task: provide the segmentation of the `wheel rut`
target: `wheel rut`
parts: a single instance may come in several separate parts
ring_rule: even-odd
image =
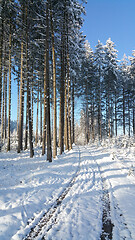
[[[103,205],[102,222],[102,231],[100,237],[101,240],[107,240],[112,239],[113,235],[113,230],[114,224],[112,223],[111,216],[110,201],[109,194],[105,179],[103,177],[101,173],[100,166],[97,162],[97,161],[94,157],[89,150],[89,149],[85,148],[89,151],[89,153],[95,162],[97,166],[98,170],[99,171],[102,184],[103,191],[103,195],[102,199]]]
[[[102,231],[100,237],[101,240],[105,240],[114,239],[113,232],[117,232],[119,239],[132,239],[131,233],[127,226],[122,212],[118,205],[117,201],[115,198],[112,188],[111,181],[106,177],[104,175],[100,168],[100,163],[99,165],[96,159],[95,160],[95,161],[97,164],[100,174],[102,182],[103,190],[103,195],[102,200],[103,204],[102,221]],[[93,160],[95,157],[93,156]],[[92,156],[92,155],[90,152],[91,156]],[[112,220],[113,218],[113,222]]]
[[[80,171],[80,157],[81,153],[79,148],[79,163],[77,171],[76,171],[75,175],[71,180],[68,185],[56,200],[55,202],[41,218],[37,224],[33,227],[25,238],[22,239],[25,240],[32,240],[36,238],[41,235],[42,235],[42,230],[47,227],[47,230],[45,231],[49,231],[56,222],[58,213],[57,212],[58,208],[62,203],[65,198],[72,187],[73,186]],[[52,221],[49,226],[47,226],[49,223],[51,219]],[[42,239],[45,239],[45,236],[43,236]]]
[[[101,240],[112,239],[113,235],[112,236],[113,230],[114,225],[111,220],[110,210],[111,212],[110,207],[110,202],[109,193],[105,184],[105,182],[103,179],[103,199],[102,197],[103,204],[103,208],[102,223],[102,232],[100,238],[101,236]]]

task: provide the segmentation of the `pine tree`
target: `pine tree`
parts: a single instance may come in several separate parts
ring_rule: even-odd
[[[102,138],[102,123],[103,119],[102,118],[103,102],[103,91],[102,86],[103,76],[104,60],[104,54],[105,56],[104,48],[101,42],[99,40],[98,43],[95,48],[95,52],[94,57],[95,55],[96,74],[96,79],[97,83],[95,87],[96,87],[96,96],[97,108],[98,130],[98,135],[100,141]]]
[[[106,98],[106,131],[108,136],[111,137],[111,129],[113,126],[113,116],[112,118],[110,117],[114,115],[114,110],[115,107],[115,126],[116,136],[117,134],[117,102],[116,100],[113,104],[114,105],[116,106],[113,108],[112,106],[112,102],[114,98],[117,99],[116,93],[115,88],[116,90],[116,85],[118,72],[117,59],[117,50],[113,47],[115,47],[113,42],[112,42],[110,38],[106,41],[105,50],[105,58],[104,77],[105,95],[104,97]]]

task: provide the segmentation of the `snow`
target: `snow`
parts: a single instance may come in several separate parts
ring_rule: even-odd
[[[104,204],[103,201],[104,188],[108,190],[110,205],[110,215],[113,226],[113,239],[124,239],[128,240],[135,239],[135,208],[134,204],[135,200],[135,146],[132,144],[127,144],[127,139],[123,140],[119,139],[112,142],[107,141],[102,144],[94,144],[86,146],[74,146],[72,150],[59,156],[50,163],[46,161],[46,157],[41,155],[41,149],[37,148],[33,159],[29,159],[29,152],[25,151],[20,154],[18,154],[13,151],[9,153],[0,153],[0,240],[19,240],[24,239],[31,229],[38,223],[41,218],[48,210],[54,206],[59,196],[69,187],[69,190],[55,211],[52,217],[42,229],[39,236],[33,239],[42,239],[43,235],[47,239],[51,239],[55,240],[60,239],[99,240],[102,230],[102,217]],[[72,179],[74,179],[73,185],[70,185]]]

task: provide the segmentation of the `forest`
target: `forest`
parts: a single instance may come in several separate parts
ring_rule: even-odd
[[[30,157],[34,156],[34,149],[39,143],[42,148],[42,155],[47,154],[47,159],[50,163],[57,155],[57,147],[59,147],[59,154],[62,154],[66,149],[71,150],[73,145],[79,137],[79,134],[84,133],[85,143],[93,142],[97,139],[100,141],[105,138],[119,135],[119,133],[131,135],[135,135],[135,51],[132,52],[132,57],[127,58],[125,54],[122,60],[118,60],[117,55],[118,52],[115,47],[115,43],[109,38],[104,45],[98,40],[94,50],[92,50],[82,31],[83,21],[83,16],[85,14],[85,0],[80,1],[76,0],[2,0],[0,7],[0,127],[0,152],[6,145],[6,151],[11,151],[11,119],[13,112],[11,112],[12,98],[13,92],[11,91],[13,83],[15,80],[18,95],[16,104],[17,112],[16,120],[17,124],[16,130],[17,140],[17,151],[19,154],[22,150],[30,149]],[[81,99],[80,120],[80,125],[76,127],[75,120],[75,99]],[[36,127],[34,131],[34,122]]]

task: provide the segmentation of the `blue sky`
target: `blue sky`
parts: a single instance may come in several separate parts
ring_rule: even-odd
[[[132,50],[134,50],[135,48],[135,0],[88,0],[88,3],[84,6],[86,6],[86,15],[84,18],[85,22],[84,20],[83,32],[90,44],[93,50],[99,39],[104,45],[106,41],[109,37],[110,37],[115,44],[116,48],[119,52],[118,53],[118,59],[121,59],[123,57],[124,53],[128,56],[132,56]]]

